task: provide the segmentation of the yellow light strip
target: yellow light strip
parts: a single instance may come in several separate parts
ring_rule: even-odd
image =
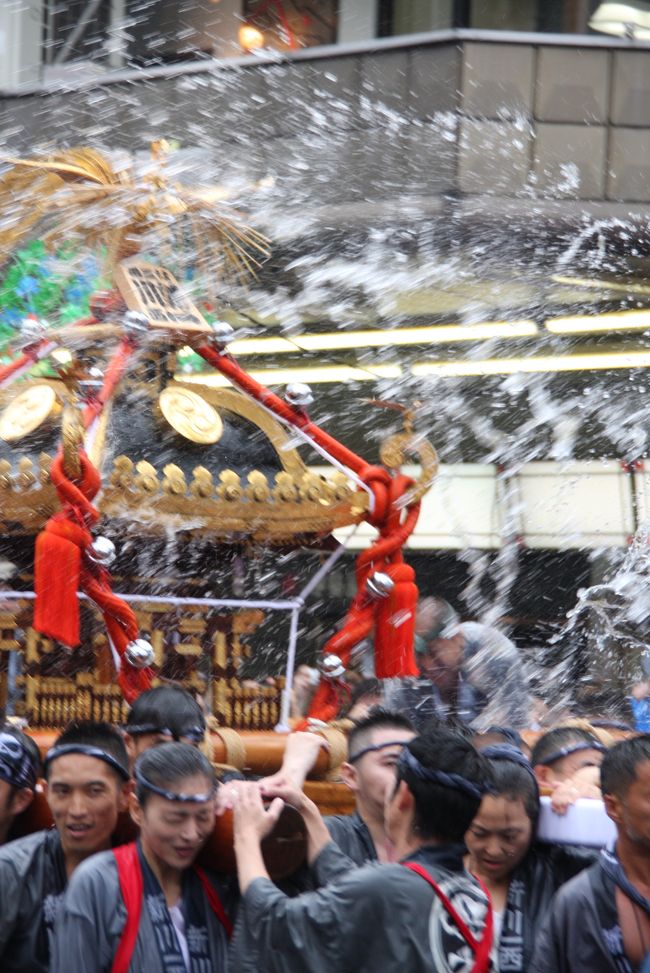
[[[247,338],[233,341],[228,346],[228,351],[235,355],[239,356],[265,354],[278,354],[295,353],[299,350],[296,345],[284,338],[280,337],[262,337],[258,338]]]
[[[423,362],[413,365],[411,371],[414,376],[421,377],[436,375],[442,377],[458,377],[524,373],[551,373],[594,370],[627,369],[650,367],[650,351],[579,355],[539,357],[448,362]]]
[[[402,328],[328,332],[316,334],[300,334],[290,340],[282,337],[245,338],[228,344],[229,351],[235,355],[295,353],[301,351],[344,350],[365,347],[403,346],[423,344],[442,344],[467,341],[478,341],[496,338],[513,338],[534,336],[538,334],[538,326],[531,320],[481,322],[473,325],[448,325]]]
[[[568,316],[549,319],[545,322],[547,331],[556,334],[573,334],[624,331],[650,330],[650,310],[639,310],[635,311],[614,312],[591,316]]]
[[[318,334],[301,334],[291,339],[278,336],[247,338],[233,341],[227,348],[234,356],[298,354],[301,350],[308,352],[346,350],[361,348],[420,345],[480,341],[498,338],[510,339],[537,336],[539,327],[531,320],[481,322],[471,325],[445,325],[402,328],[330,332]],[[587,315],[565,316],[547,319],[544,327],[552,334],[579,334],[650,330],[650,309],[631,311],[611,312],[599,315]],[[192,350],[184,347],[183,352]]]
[[[410,370],[411,374],[417,377],[437,376],[442,377],[464,377],[498,375],[521,373],[555,373],[579,371],[629,369],[650,367],[650,351],[558,356],[538,356],[526,358],[445,361],[425,361],[414,364]],[[298,381],[310,384],[326,384],[353,381],[367,382],[379,378],[400,378],[403,374],[399,366],[387,365],[373,365],[363,369],[345,366],[333,366],[256,370],[249,373],[254,379],[266,385],[285,384]],[[221,374],[207,374],[189,375],[177,374],[176,379],[183,382],[203,384],[215,387],[228,387],[230,383]]]
[[[295,340],[306,350],[352,349],[359,347],[380,347],[394,345],[415,345],[429,343],[447,343],[461,341],[475,341],[501,337],[509,338],[535,336],[538,332],[538,327],[532,320],[511,321],[480,322],[473,325],[448,325],[399,328],[390,331],[384,330],[373,330],[301,335]]]
[[[248,373],[251,377],[266,385],[273,385],[297,382],[312,384],[323,384],[354,381],[372,381],[379,378],[401,378],[402,372],[399,366],[376,364],[363,369],[350,366],[331,366],[278,369],[252,370]],[[207,385],[214,387],[229,387],[231,383],[221,374],[211,374],[184,375],[179,373],[174,378],[179,381]]]

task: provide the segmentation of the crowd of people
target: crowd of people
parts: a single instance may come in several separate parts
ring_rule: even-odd
[[[239,772],[218,776],[210,759],[205,713],[192,696],[178,686],[160,686],[142,695],[132,706],[126,727],[75,720],[43,755],[27,732],[5,723],[0,729],[0,965],[3,973],[343,973],[497,973],[650,973],[650,736],[569,719],[545,731],[526,735],[519,715],[525,702],[517,655],[483,632],[467,628],[448,615],[440,619],[429,603],[418,621],[422,679],[406,686],[371,684],[349,707],[348,753],[338,773],[355,798],[353,814],[322,816],[303,786],[326,740],[317,732],[293,733],[287,739],[283,766],[272,776],[253,781]],[[572,844],[538,839],[541,793],[549,795],[555,813],[562,816],[580,798],[600,802],[617,835],[609,848],[597,848],[588,833]],[[301,816],[306,858],[292,873],[274,881],[267,869],[263,848],[287,804]],[[202,868],[196,862],[224,810],[232,810],[236,871]],[[23,833],[35,795],[47,800],[52,827]],[[502,724],[483,725],[483,700],[496,697]],[[425,704],[424,679],[436,688]]]

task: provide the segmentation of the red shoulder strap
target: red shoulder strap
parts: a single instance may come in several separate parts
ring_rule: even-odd
[[[475,960],[471,973],[488,973],[490,966],[490,956],[493,940],[493,916],[491,900],[489,893],[481,881],[473,876],[486,896],[488,904],[482,940],[478,941],[443,891],[425,868],[415,862],[404,862],[404,866],[424,879],[432,888],[463,937],[474,953]]]
[[[223,926],[227,936],[230,940],[233,932],[233,927],[231,922],[225,911],[220,899],[216,891],[203,870],[196,865],[194,871],[198,875],[212,911]]]
[[[117,866],[120,888],[126,909],[127,918],[111,969],[111,973],[128,973],[139,929],[143,897],[143,879],[136,844],[133,842],[113,849]]]
[[[126,908],[127,918],[111,969],[111,973],[128,973],[139,929],[144,891],[142,873],[136,843],[116,847],[113,851],[116,861],[121,892]],[[233,926],[224,909],[219,896],[202,869],[196,867],[195,871],[199,878],[211,909],[223,926],[228,938],[232,936]]]

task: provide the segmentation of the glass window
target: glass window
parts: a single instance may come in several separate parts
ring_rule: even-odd
[[[538,29],[538,0],[471,0],[470,19],[469,27],[477,29],[523,31],[534,31]]]
[[[380,36],[393,36],[452,28],[454,0],[392,0],[392,2],[381,4],[380,13]]]
[[[268,0],[243,0],[243,14],[245,23],[259,30],[264,35],[264,46],[277,50],[289,50],[337,43],[337,3],[333,0],[282,0],[282,2],[268,2]]]
[[[378,36],[392,36],[444,29],[453,27],[500,31],[535,31],[561,33],[586,33],[589,18],[599,0],[378,0]]]
[[[64,4],[58,0],[46,0],[43,9],[44,60],[47,65],[60,61],[64,62],[95,59],[103,55],[107,29],[110,21],[111,11],[111,0],[102,0],[90,9],[88,0],[68,0]]]

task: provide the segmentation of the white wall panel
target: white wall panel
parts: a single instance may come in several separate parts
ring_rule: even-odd
[[[523,539],[528,547],[559,548],[625,546],[634,530],[631,483],[618,460],[566,463],[548,462],[531,463],[524,466],[518,478],[521,507],[520,520]]]
[[[497,549],[505,533],[518,536],[530,548],[562,549],[626,546],[634,530],[632,482],[617,460],[567,463],[541,462],[526,464],[517,476],[510,479],[509,510],[505,505],[503,483],[499,480],[495,466],[474,464],[442,465],[433,487],[424,498],[417,527],[407,545],[410,550],[444,550],[470,548]],[[635,475],[639,518],[650,520],[650,463]],[[366,548],[377,532],[365,523],[360,525],[350,547],[351,551]],[[404,472],[417,478],[417,467],[406,467]],[[341,540],[349,533],[347,528],[335,534]],[[326,473],[327,467],[316,467],[314,471]]]
[[[495,548],[500,544],[500,526],[497,501],[496,467],[476,464],[442,465],[432,488],[422,501],[421,511],[416,531],[407,544],[407,549],[429,550],[444,549],[461,549],[466,547]],[[360,525],[351,544],[351,549],[363,549],[376,535],[376,531],[366,523]],[[406,474],[416,478],[419,473],[418,468],[408,466],[403,469]],[[349,533],[347,528],[335,534],[341,540]],[[315,472],[327,473],[327,467],[314,467]]]

